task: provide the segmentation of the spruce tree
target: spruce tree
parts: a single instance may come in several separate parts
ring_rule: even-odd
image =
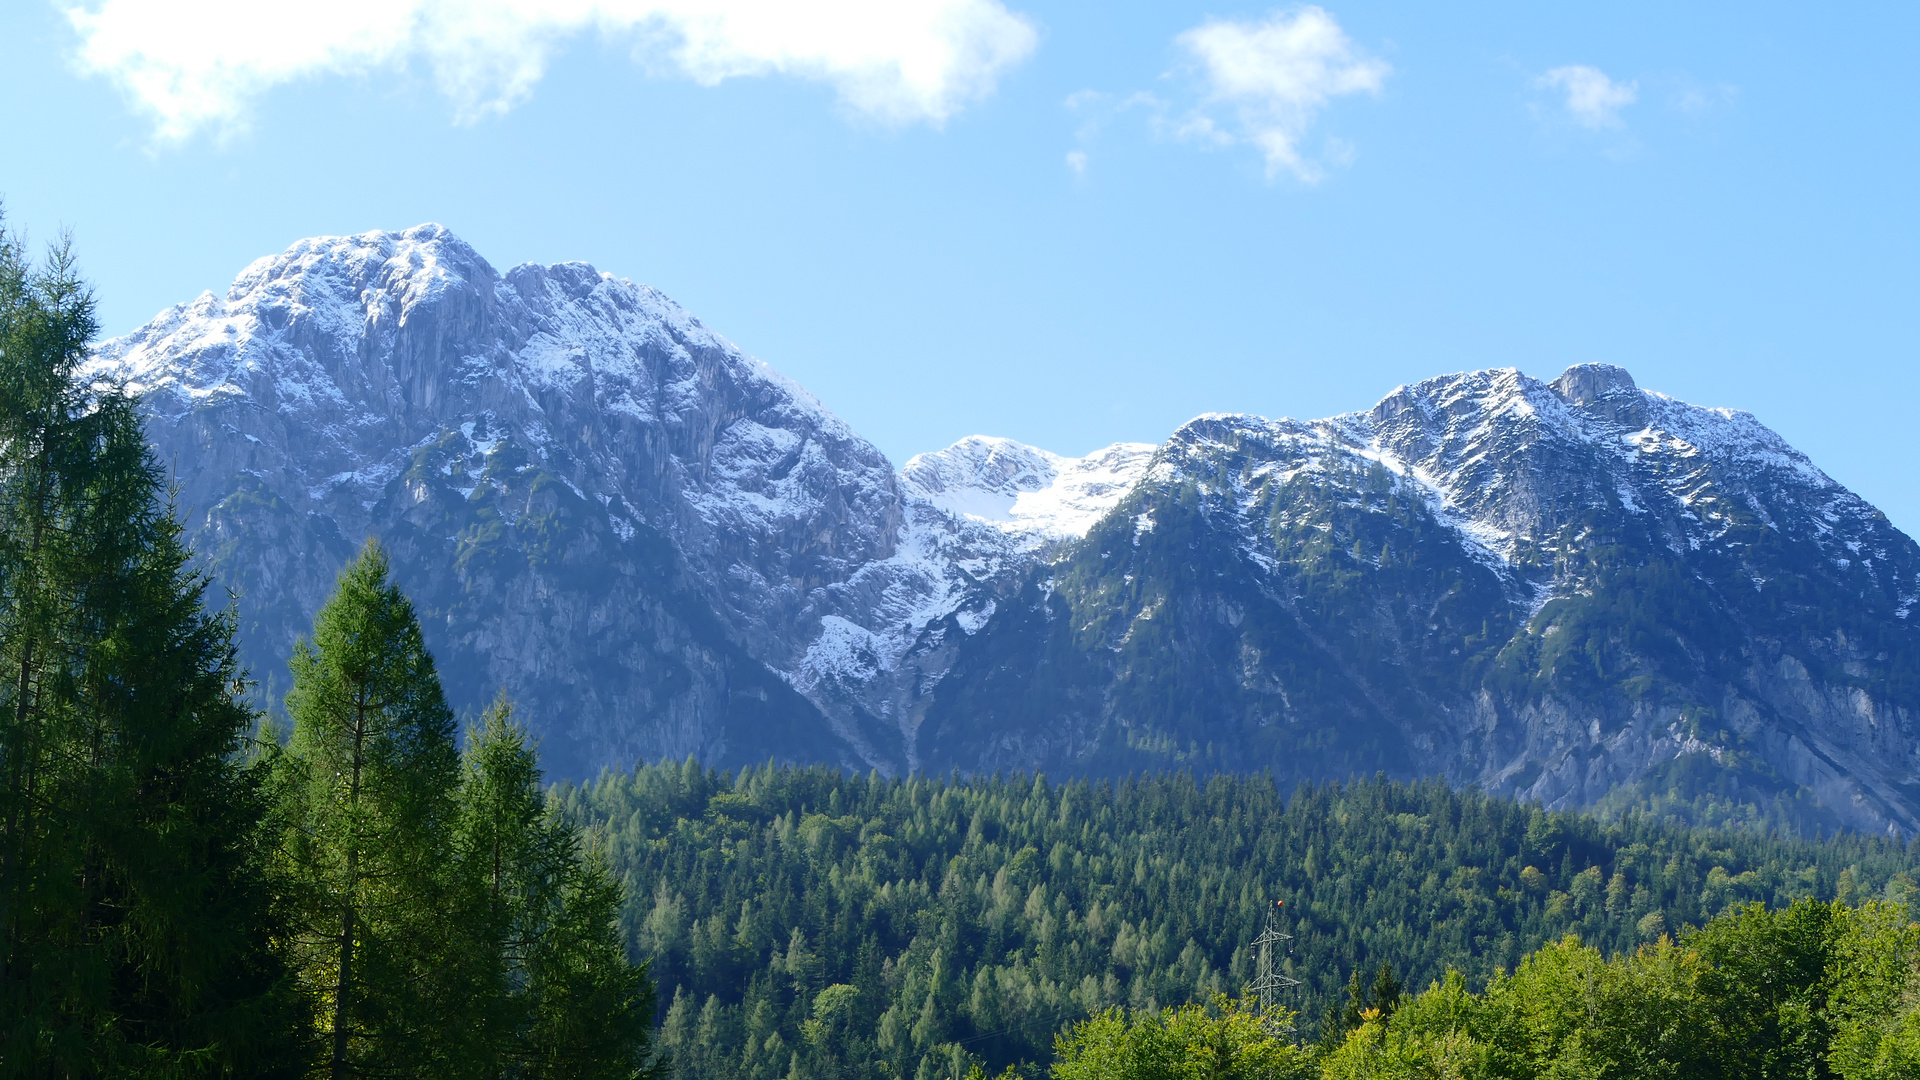
[[[231,618],[205,611],[203,578],[192,575],[132,398],[117,388],[88,386],[75,377],[95,328],[92,299],[63,244],[35,269],[16,238],[0,233],[0,1074],[82,1076],[272,1074],[299,1058],[300,1002],[271,948],[278,913],[266,882],[259,773],[238,763],[253,717],[239,700]]]
[[[316,616],[312,640],[298,643],[292,661],[293,682],[285,704],[293,726],[290,750],[280,758],[288,833],[288,878],[303,914],[296,944],[299,967],[319,1005],[326,1042],[321,1073],[335,1080],[370,1075],[448,1078],[484,1074],[487,1040],[475,1037],[475,1004],[485,1002],[489,987],[474,985],[475,951],[468,919],[475,905],[453,856],[460,763],[454,740],[454,722],[410,602],[389,579],[389,559],[372,541],[342,573],[335,593]]]

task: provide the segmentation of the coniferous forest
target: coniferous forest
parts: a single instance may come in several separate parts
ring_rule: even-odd
[[[549,785],[510,701],[456,718],[411,605],[377,543],[351,561],[289,661],[289,690],[272,717],[253,706],[230,611],[209,603],[129,393],[78,377],[95,329],[91,297],[63,246],[36,264],[17,239],[0,235],[0,1076],[19,1077],[633,1078],[691,1080],[915,1080],[993,1076],[1090,1080],[1187,1078],[1920,1077],[1920,929],[1909,917],[1920,847],[1847,833],[1816,840],[1695,828],[1631,813],[1607,820],[1546,811],[1438,784],[1366,779],[1283,790],[1268,776],[1155,776],[1057,783],[1035,776],[880,778],[780,763],[723,773],[689,759]],[[1278,1004],[1253,1000],[1253,942],[1272,919],[1285,934]]]
[[[1752,904],[1780,912],[1814,899],[1905,908],[1920,850],[1851,834],[1816,842],[1687,829],[1634,817],[1607,824],[1429,784],[1373,780],[1280,792],[1269,779],[1163,777],[1052,785],[1042,778],[894,780],[774,766],[723,775],[689,763],[652,766],[555,791],[571,816],[594,825],[630,898],[623,927],[634,953],[651,957],[663,1009],[661,1041],[679,1078],[761,1080],[790,1076],[946,1077],[1013,1066],[1032,1075],[1048,1068],[1057,1031],[1114,1007],[1139,1015],[1240,994],[1252,977],[1250,947],[1275,899],[1292,940],[1281,970],[1301,983],[1282,1002],[1299,1012],[1299,1038],[1335,1041],[1380,1000],[1436,982],[1481,990],[1502,971],[1524,973],[1567,956],[1600,959],[1696,942],[1687,930]]]

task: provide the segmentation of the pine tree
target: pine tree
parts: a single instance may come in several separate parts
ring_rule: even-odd
[[[473,1011],[491,988],[474,984],[473,901],[455,864],[456,791],[460,768],[451,714],[411,604],[389,577],[388,558],[371,541],[341,575],[335,593],[317,614],[312,640],[296,645],[287,711],[293,725],[290,748],[279,759],[288,826],[288,881],[303,914],[296,945],[300,969],[319,1003],[327,1041],[323,1073],[334,1080],[363,1075],[458,1077],[485,1073],[487,1041],[473,1036]]]
[[[95,328],[92,299],[63,244],[40,270],[30,266],[17,239],[0,233],[0,1074],[84,1076],[218,1073],[271,1075],[298,1057],[301,1005],[271,947],[278,914],[266,884],[261,775],[237,763],[253,715],[239,702],[232,619],[204,610],[204,580],[188,572],[179,528],[164,503],[162,477],[145,445],[134,399],[114,387],[88,387],[75,378]]]

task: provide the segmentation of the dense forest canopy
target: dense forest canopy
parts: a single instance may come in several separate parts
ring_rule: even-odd
[[[1058,1029],[1115,1004],[1142,1011],[1239,994],[1252,974],[1248,949],[1272,900],[1284,900],[1302,1030],[1315,1037],[1354,973],[1388,966],[1408,987],[1424,987],[1454,969],[1473,987],[1569,933],[1606,954],[1630,952],[1749,901],[1784,908],[1803,898],[1904,901],[1913,889],[1920,849],[1851,834],[1816,842],[1685,828],[1631,816],[1607,824],[1430,783],[1405,784],[1376,779],[1280,791],[1270,778],[1179,775],[1055,784],[1038,777],[888,779],[772,765],[729,775],[689,762],[648,765],[553,792],[567,814],[594,827],[629,898],[623,926],[634,955],[650,957],[664,1008],[662,1038],[680,1078],[762,1080],[797,1075],[950,1076],[981,1066],[1045,1067]]]

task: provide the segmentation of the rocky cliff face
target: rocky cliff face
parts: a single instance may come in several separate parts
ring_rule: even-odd
[[[247,660],[273,696],[293,640],[308,625],[344,560],[369,535],[391,546],[399,578],[415,598],[455,700],[469,706],[506,687],[540,731],[560,772],[580,772],[639,756],[789,754],[859,761],[859,731],[841,733],[767,661],[787,659],[804,613],[899,548],[905,512],[889,462],[808,395],[733,347],[657,292],[577,265],[517,267],[503,276],[445,230],[430,225],[402,233],[308,240],[246,269],[223,298],[207,294],[100,350],[99,366],[147,391],[158,449],[177,468],[193,538],[222,582],[239,591]]]
[[[176,469],[190,534],[218,583],[237,590],[245,654],[269,702],[284,690],[285,657],[356,546],[377,535],[418,606],[455,702],[474,707],[504,688],[543,737],[549,767],[562,776],[687,752],[721,763],[774,756],[861,768],[1271,768],[1286,776],[1439,775],[1560,805],[1637,805],[1716,819],[1920,828],[1920,653],[1911,622],[1920,550],[1747,414],[1698,408],[1638,389],[1620,368],[1579,366],[1549,385],[1509,370],[1453,375],[1398,389],[1370,411],[1311,422],[1202,416],[1159,447],[1123,443],[1078,460],[987,437],[914,458],[900,471],[807,393],[733,347],[656,291],[574,264],[497,271],[443,228],[307,241],[247,268],[223,298],[207,294],[100,348],[95,371],[146,391],[158,453]]]
[[[933,741],[945,756],[1003,766],[1100,769],[1266,767],[1304,780],[1371,770],[1443,776],[1559,806],[1638,805],[1731,820],[1915,830],[1919,643],[1908,617],[1919,589],[1920,551],[1881,516],[1744,412],[1702,409],[1637,389],[1623,369],[1578,366],[1550,385],[1509,370],[1449,376],[1396,390],[1371,411],[1308,423],[1243,416],[1204,416],[1175,433],[1140,486],[1058,563],[1034,571],[1022,599],[961,651],[928,716]]]
[[[409,231],[307,240],[247,268],[223,297],[207,294],[98,349],[94,370],[145,392],[156,449],[177,473],[191,537],[220,584],[238,593],[244,654],[270,703],[284,691],[286,659],[346,561],[369,536],[388,544],[457,704],[473,708],[504,688],[543,737],[550,768],[575,776],[629,761],[694,753],[719,762],[783,757],[895,769],[915,766],[915,715],[959,636],[978,626],[1037,551],[1068,536],[1048,523],[1011,531],[940,508],[811,395],[713,333],[660,293],[577,264],[515,267],[502,275],[444,228],[425,225]],[[1101,508],[1078,489],[1069,510],[1082,532]],[[1018,448],[1053,469],[1071,460]],[[1003,482],[1037,492],[1047,485],[1025,476]]]

